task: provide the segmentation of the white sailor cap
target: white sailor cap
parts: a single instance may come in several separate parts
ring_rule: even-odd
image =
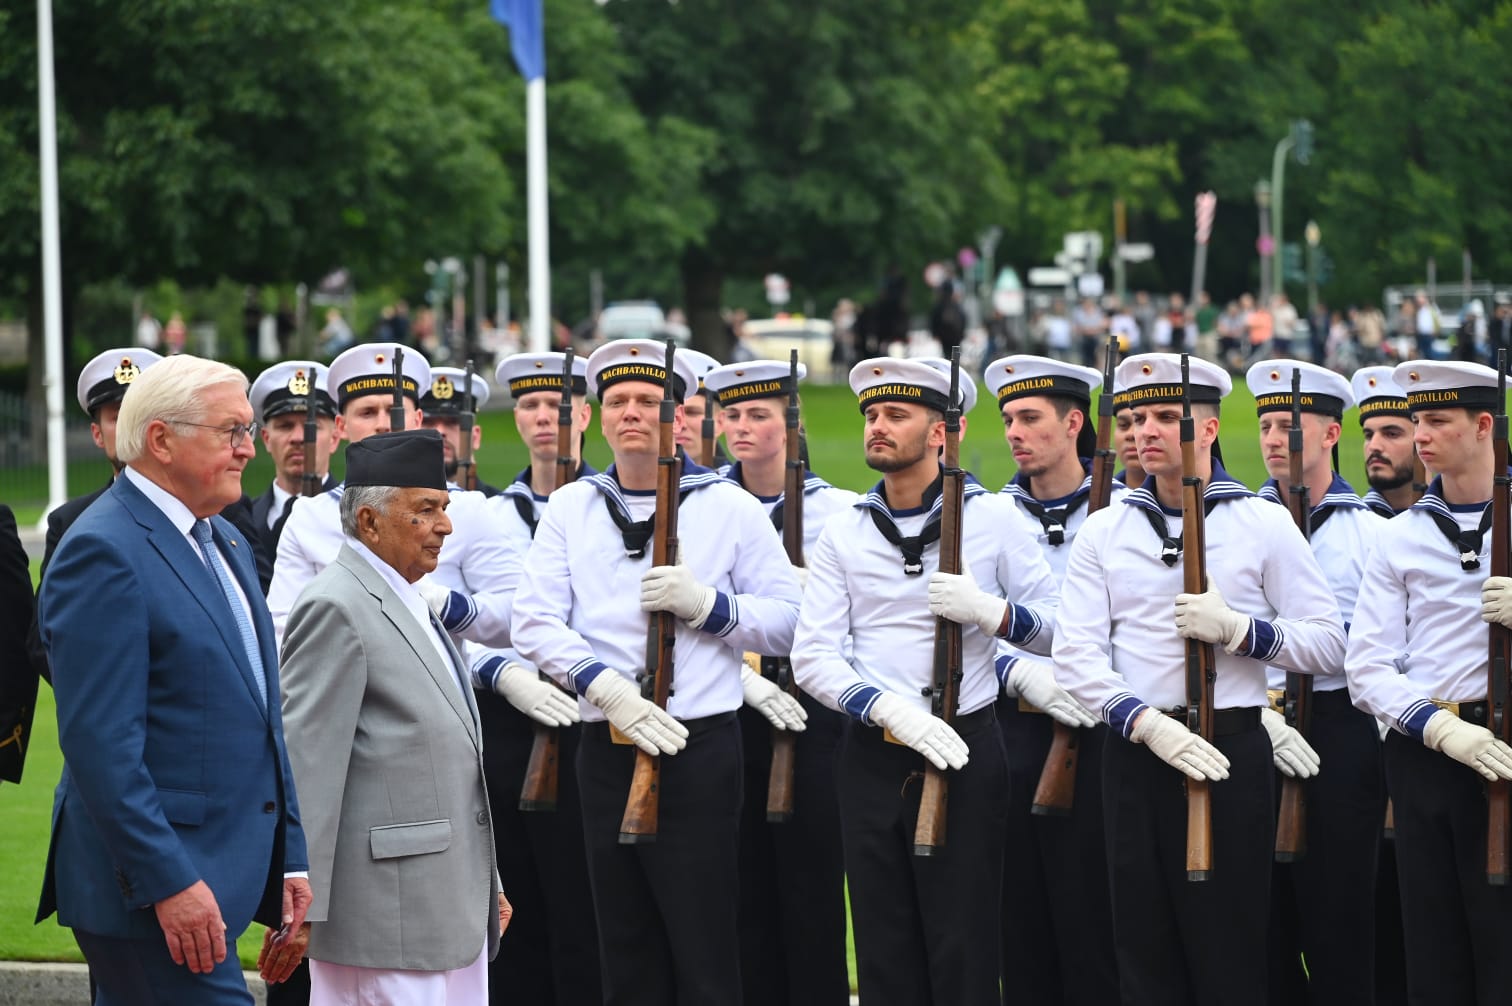
[[[1170,353],[1147,353],[1127,357],[1115,370],[1115,389],[1122,387],[1123,391],[1115,393],[1115,408],[1136,407],[1148,404],[1181,402],[1183,395],[1181,376],[1182,355]],[[1232,381],[1224,368],[1194,357],[1189,357],[1189,392],[1192,403],[1218,403],[1232,391]]]
[[[1371,366],[1356,370],[1351,381],[1351,389],[1358,406],[1361,425],[1371,417],[1386,415],[1405,418],[1409,416],[1406,393],[1393,378],[1393,366]]]
[[[1021,397],[1059,395],[1075,399],[1084,405],[1090,405],[1092,393],[1102,385],[1102,374],[1093,368],[1057,361],[1049,358],[1031,355],[1013,355],[995,361],[988,366],[984,375],[988,387],[994,390],[1000,407],[1007,402]]]
[[[465,392],[467,373],[465,369],[452,367],[436,367],[431,369],[431,385],[420,398],[419,407],[428,416],[455,416],[460,414],[466,405]],[[473,398],[471,409],[476,411],[489,399],[490,390],[487,381],[480,375],[473,373],[471,386]]]
[[[916,404],[944,413],[949,400],[950,380],[948,370],[943,373],[921,360],[878,357],[859,362],[850,371],[849,384],[858,397],[858,405],[863,413],[871,403],[882,401],[895,401]]]
[[[705,390],[705,378],[709,371],[720,366],[719,362],[711,356],[696,350],[679,348],[676,352],[677,356],[686,360],[690,365],[693,371],[697,376],[697,390],[701,391]]]
[[[703,382],[706,389],[714,394],[721,407],[756,399],[780,397],[786,399],[794,389],[790,363],[771,360],[756,360],[747,362],[717,366],[704,374]],[[799,381],[805,380],[807,371],[804,364],[798,363],[797,376]]]
[[[1354,398],[1349,384],[1342,375],[1313,363],[1288,359],[1259,361],[1246,371],[1245,381],[1256,401],[1257,415],[1291,410],[1293,405],[1293,372],[1300,374],[1300,408],[1302,412],[1315,413],[1340,419],[1344,411],[1354,406]]]
[[[1480,364],[1460,361],[1438,361],[1416,360],[1398,364],[1393,371],[1393,379],[1406,393],[1409,413],[1440,408],[1466,408],[1474,410],[1497,411],[1500,405],[1498,401],[1498,374],[1495,369]]]
[[[264,370],[253,383],[249,391],[249,400],[255,414],[262,423],[285,413],[305,413],[308,396],[314,392],[316,414],[334,418],[336,412],[335,403],[328,391],[327,368],[317,362],[293,360],[273,364]]]
[[[512,397],[517,399],[527,394],[545,391],[560,392],[563,384],[562,376],[565,353],[521,353],[510,356],[499,363],[496,369],[496,381],[507,386]],[[573,355],[572,360],[572,395],[587,395],[588,359]]]
[[[626,339],[607,342],[592,353],[587,362],[588,389],[601,400],[607,388],[625,381],[639,381],[662,386],[666,381],[666,345],[663,341],[644,339]],[[699,379],[698,372],[684,354],[690,352],[673,347],[673,396],[679,404],[698,389]]]
[[[106,350],[89,361],[80,372],[76,390],[78,402],[84,411],[93,416],[96,409],[112,401],[118,402],[123,398],[129,386],[143,370],[162,359],[160,355],[148,349],[133,347]]]
[[[343,409],[352,400],[372,394],[392,395],[395,385],[393,362],[397,352],[403,350],[401,391],[419,406],[420,390],[431,385],[431,369],[424,356],[416,350],[387,342],[364,344],[350,348],[339,355],[330,365],[327,377],[328,386],[333,389],[338,408]]]
[[[963,416],[968,413],[976,406],[978,398],[978,392],[975,381],[969,371],[962,367],[959,380],[959,389],[962,400],[961,408]],[[922,357],[916,359],[921,362],[944,374],[948,382],[951,369],[951,361],[943,357]]]

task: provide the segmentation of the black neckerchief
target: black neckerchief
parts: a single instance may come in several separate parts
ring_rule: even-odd
[[[768,516],[779,535],[782,531],[785,501],[785,488]],[[804,495],[806,495],[828,484],[806,469],[803,474]],[[741,462],[737,461],[720,469],[726,477],[744,487]]]
[[[1080,459],[1085,473],[1083,482],[1062,507],[1049,508],[1031,495],[1029,480],[1022,474],[1016,475],[1005,489],[1028,513],[1039,521],[1047,536],[1047,543],[1054,548],[1065,543],[1066,526],[1071,514],[1088,502],[1091,488],[1090,463],[1087,459]]]
[[[869,511],[874,524],[887,541],[899,549],[903,562],[903,572],[909,576],[921,575],[923,571],[922,554],[927,547],[940,539],[942,508],[938,505],[943,486],[943,472],[923,491],[921,507],[929,513],[925,525],[917,536],[903,536],[891,515],[873,508]],[[885,498],[885,489],[879,483],[878,492]]]
[[[1459,560],[1462,570],[1469,572],[1479,570],[1480,566],[1478,555],[1492,520],[1492,505],[1487,502],[1477,528],[1469,530],[1462,529],[1443,496],[1442,477],[1436,476],[1423,496],[1411,508],[1425,511],[1446,538],[1459,554]]]
[[[643,521],[632,521],[617,476],[616,465],[612,464],[607,470],[583,480],[594,486],[603,496],[608,513],[620,532],[627,556],[632,559],[643,559],[655,530],[655,513]],[[691,461],[680,448],[678,452],[680,462],[679,501],[684,500],[694,490],[724,480],[717,472],[702,467]]]
[[[1151,474],[1140,487],[1126,494],[1121,502],[1140,508],[1161,544],[1160,560],[1171,568],[1181,559],[1183,541],[1170,535],[1165,513],[1158,500],[1155,477]],[[1254,496],[1249,490],[1231,477],[1216,459],[1212,462],[1212,476],[1204,490],[1204,516],[1210,515],[1217,504],[1232,499]]]
[[[500,494],[511,496],[513,504],[518,514],[527,527],[531,538],[535,536],[538,525],[538,519],[535,513],[535,496],[532,486],[532,476],[533,466],[526,466]],[[584,478],[598,474],[596,470],[579,458],[578,478]]]

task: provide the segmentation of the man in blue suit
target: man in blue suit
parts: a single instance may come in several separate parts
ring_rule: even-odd
[[[96,1004],[251,1003],[235,950],[235,937],[252,921],[297,930],[310,902],[307,853],[282,732],[275,637],[257,581],[250,542],[217,513],[241,495],[241,472],[255,453],[256,428],[241,372],[213,361],[178,355],[155,365],[134,381],[117,417],[117,449],[125,472],[65,534],[42,584],[39,620],[53,669],[60,742],[67,763],[56,793],[51,844],[37,920],[57,912],[61,924],[72,927],[98,985]],[[278,981],[295,965],[268,934],[263,976]]]

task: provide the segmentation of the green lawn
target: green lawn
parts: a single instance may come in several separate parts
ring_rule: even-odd
[[[51,692],[43,686],[22,786],[0,786],[0,931],[0,958],[23,960],[80,960],[71,936],[51,921],[35,927],[32,923],[46,850],[52,793],[61,770]],[[854,397],[843,387],[815,387],[805,392],[805,417],[815,471],[838,485],[863,491],[878,478],[864,466],[860,451],[861,423]],[[1000,424],[993,413],[991,396],[985,394],[971,418],[962,449],[963,460],[989,488],[997,489],[1012,473],[1012,459],[1003,444]],[[1240,386],[1225,409],[1222,439],[1231,472],[1254,487],[1264,478],[1257,442],[1257,424],[1250,395]],[[500,486],[526,462],[508,413],[496,412],[483,415],[484,443],[479,460],[483,479]],[[1359,422],[1346,418],[1341,454],[1345,477],[1363,487]],[[249,490],[261,491],[272,474],[266,454],[260,453],[245,482]],[[590,437],[588,460],[602,468],[609,455],[601,439]],[[249,963],[255,957],[260,936],[242,940],[243,959]],[[17,509],[23,525],[40,517],[41,506]]]

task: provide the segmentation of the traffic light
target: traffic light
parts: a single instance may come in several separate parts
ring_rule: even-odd
[[[1287,242],[1282,245],[1282,270],[1285,281],[1295,283],[1305,283],[1307,279],[1301,245],[1295,242]]]
[[[1314,136],[1313,127],[1309,120],[1292,120],[1291,127],[1291,136],[1294,146],[1294,155],[1298,164],[1304,165],[1308,164],[1312,153]]]

